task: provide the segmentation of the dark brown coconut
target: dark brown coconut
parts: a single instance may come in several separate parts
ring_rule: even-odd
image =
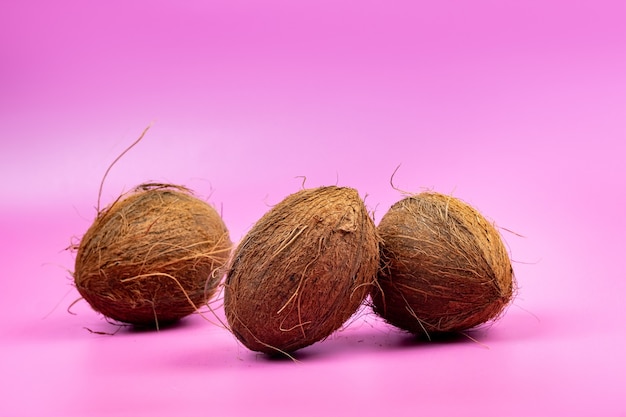
[[[287,197],[262,217],[243,239],[234,253],[224,288],[225,313],[232,332],[249,349],[271,354],[292,352],[326,338],[345,323],[357,310],[369,292],[377,271],[379,252],[375,226],[355,189],[331,186],[300,191]]]
[[[76,257],[74,277],[76,287],[81,295],[95,310],[112,319],[137,325],[154,326],[173,322],[192,313],[214,294],[223,276],[232,246],[227,229],[220,216],[214,208],[194,196],[184,187],[153,184],[139,186],[133,193],[118,200],[99,214],[80,242]]]
[[[372,292],[374,311],[391,324],[418,335],[466,330],[496,318],[512,298],[514,287],[513,272],[507,251],[496,229],[477,211],[466,203],[450,196],[428,192],[406,198],[394,204],[381,220],[377,229],[382,240],[381,251],[381,267],[378,276],[378,288]]]

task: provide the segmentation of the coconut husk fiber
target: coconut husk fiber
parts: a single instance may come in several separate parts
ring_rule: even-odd
[[[394,204],[381,219],[377,229],[382,240],[381,249],[381,266],[378,276],[378,286],[372,293],[374,311],[392,325],[418,335],[427,336],[431,334],[464,331],[498,317],[512,298],[515,288],[513,272],[507,251],[496,228],[475,209],[466,203],[447,195],[431,192],[425,192],[417,195],[407,197]]]
[[[249,349],[270,354],[276,354],[292,352],[326,338],[345,323],[359,308],[374,282],[379,260],[378,241],[374,224],[356,190],[350,188],[330,186],[302,190],[287,197],[267,212],[251,229],[234,252],[224,287],[224,308],[231,331]]]
[[[76,256],[74,276],[75,285],[81,295],[93,309],[114,320],[137,325],[154,327],[173,322],[192,313],[214,294],[224,274],[232,246],[227,228],[216,210],[208,204],[192,195],[188,189],[180,186],[157,184],[144,184],[100,212],[92,225],[81,240]]]

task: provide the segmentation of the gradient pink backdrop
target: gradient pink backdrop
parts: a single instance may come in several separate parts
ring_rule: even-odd
[[[626,180],[626,3],[619,1],[301,1],[74,1],[8,0],[0,8],[0,174],[2,178],[0,296],[0,414],[4,416],[248,416],[252,415],[297,416],[341,415],[626,416],[626,320],[624,255]],[[336,184],[357,188],[378,220],[401,195],[389,185],[396,166],[395,186],[406,191],[434,190],[453,194],[474,205],[503,229],[520,286],[519,295],[500,322],[472,335],[479,342],[417,343],[364,311],[342,331],[300,352],[301,362],[271,361],[242,347],[228,332],[194,315],[177,327],[156,333],[120,329],[114,337],[92,333],[117,331],[82,301],[67,310],[78,295],[72,286],[73,254],[63,249],[79,239],[94,218],[100,181],[107,166],[152,122],[146,138],[114,167],[103,188],[102,206],[139,183],[151,180],[184,184],[219,208],[236,242],[269,207],[302,187]]]

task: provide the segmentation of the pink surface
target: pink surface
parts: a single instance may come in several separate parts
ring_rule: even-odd
[[[1,251],[0,406],[1,416],[248,416],[252,415],[297,416],[342,415],[626,416],[626,345],[623,260],[626,193],[626,5],[622,1],[428,2],[326,1],[308,2],[26,1],[5,1],[0,14],[0,174],[3,179],[0,212]],[[366,310],[340,332],[298,353],[299,363],[271,360],[244,349],[228,332],[196,315],[157,333],[118,329],[81,302],[66,310],[79,297],[72,285],[73,254],[63,249],[79,239],[94,218],[99,184],[106,167],[154,120],[146,138],[114,167],[104,186],[102,205],[138,184],[149,180],[185,184],[220,209],[235,241],[239,240],[268,207],[301,187],[336,184],[357,188],[378,220],[401,195],[388,183],[395,168],[394,184],[402,190],[450,192],[475,206],[504,229],[520,288],[518,297],[502,319],[487,329],[448,343],[419,343],[379,321]]]

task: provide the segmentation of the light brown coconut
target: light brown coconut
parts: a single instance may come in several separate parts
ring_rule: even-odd
[[[235,250],[225,283],[224,296],[226,317],[233,333],[248,349],[272,354],[292,352],[326,338],[345,323],[358,309],[369,292],[375,279],[379,258],[378,241],[374,224],[356,190],[350,188],[331,186],[302,190],[291,195],[275,206],[256,223]]]
[[[374,311],[391,324],[415,334],[427,336],[431,334],[457,332],[469,329],[498,317],[512,298],[515,288],[513,272],[507,251],[497,230],[476,209],[454,197],[432,192],[426,192],[399,200],[382,218],[377,229],[382,240],[381,251],[381,266],[378,276],[378,287],[372,293]]]
[[[144,326],[156,326],[171,323],[194,312],[214,294],[224,274],[232,246],[227,228],[219,214],[213,207],[192,195],[188,189],[180,186],[157,184],[144,184],[131,193],[122,197],[100,213],[81,240],[76,256],[74,276],[75,285],[81,295],[93,309],[114,320]]]

